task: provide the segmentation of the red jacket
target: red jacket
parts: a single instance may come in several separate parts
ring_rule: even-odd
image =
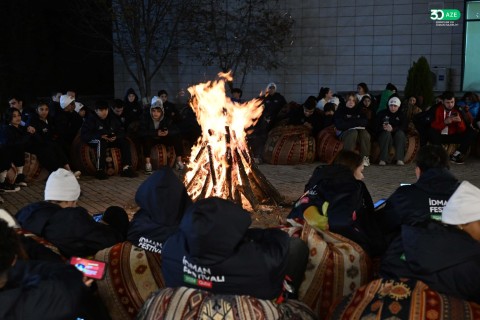
[[[443,106],[438,106],[435,111],[435,117],[431,125],[432,128],[440,132],[447,126],[448,126],[448,135],[451,135],[459,133],[463,133],[466,129],[466,125],[462,113],[456,105],[450,111],[446,110]],[[446,117],[451,113],[449,112],[457,112],[460,116],[462,122],[453,122],[448,125],[445,125],[444,121]],[[445,110],[447,114],[445,116]]]

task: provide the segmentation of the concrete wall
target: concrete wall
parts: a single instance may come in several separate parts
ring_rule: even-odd
[[[446,67],[451,69],[450,89],[460,91],[461,78],[463,39],[463,18],[457,21],[458,27],[439,27],[430,18],[430,9],[435,8],[459,9],[463,15],[464,1],[386,0],[280,0],[278,5],[295,19],[293,44],[287,49],[283,67],[270,72],[252,72],[248,77],[244,88],[244,98],[249,99],[256,96],[271,81],[276,82],[279,91],[290,101],[302,102],[310,95],[317,95],[320,87],[325,86],[340,92],[356,90],[356,83],[365,82],[372,91],[381,91],[388,82],[392,82],[402,91],[405,86],[408,70],[420,56],[425,56],[432,67]],[[213,79],[219,70],[201,66],[201,64],[185,55],[180,54],[166,65],[156,78],[153,90],[166,89],[170,94],[170,100],[185,102],[186,98],[177,93],[184,92],[191,85]],[[121,63],[117,61],[115,65],[115,97],[122,97],[127,88],[134,85]]]

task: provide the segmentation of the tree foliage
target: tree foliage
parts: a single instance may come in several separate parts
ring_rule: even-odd
[[[278,68],[281,64],[284,49],[292,42],[292,30],[294,22],[290,14],[277,8],[277,1],[255,0],[240,1],[236,0],[197,0],[194,9],[195,14],[190,22],[199,32],[191,33],[189,38],[192,44],[193,53],[205,65],[216,66],[223,72],[232,71],[234,78],[241,79],[239,87],[243,86],[247,73],[253,69],[259,69],[270,70]]]
[[[422,109],[426,106],[431,106],[434,99],[432,73],[430,69],[429,64],[426,58],[423,56],[413,63],[412,67],[408,70],[407,80],[405,88],[405,96],[407,97],[414,96],[419,97],[423,97],[423,102]]]
[[[170,53],[176,49],[179,44],[179,26],[189,12],[189,8],[193,0],[96,0],[90,1],[76,0],[75,11],[84,17],[79,29],[101,37],[112,45],[114,50],[121,58],[127,71],[138,86],[141,95],[148,98],[151,93],[151,83],[153,78],[158,72]],[[107,28],[111,29],[111,33],[104,33]]]

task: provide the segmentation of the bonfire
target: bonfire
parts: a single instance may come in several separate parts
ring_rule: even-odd
[[[284,200],[279,193],[269,182],[254,163],[247,141],[246,129],[252,127],[260,117],[263,110],[262,100],[256,99],[243,103],[234,103],[225,95],[225,83],[232,80],[231,73],[219,73],[219,80],[211,81],[193,86],[188,89],[191,95],[190,105],[193,109],[197,119],[202,128],[202,134],[192,150],[184,180],[188,193],[194,200],[211,197],[219,197],[231,200],[241,205],[248,210],[256,210],[261,205],[278,205]]]

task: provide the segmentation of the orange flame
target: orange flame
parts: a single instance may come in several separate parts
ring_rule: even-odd
[[[185,176],[185,185],[192,184],[192,179],[196,179],[194,187],[189,191],[192,198],[196,199],[205,187],[207,195],[225,198],[232,191],[227,189],[230,184],[242,184],[241,177],[238,172],[228,173],[227,168],[235,168],[235,158],[232,154],[235,150],[248,152],[248,146],[246,140],[246,129],[254,125],[263,112],[262,100],[256,99],[243,103],[232,102],[225,94],[225,83],[233,79],[230,72],[218,74],[219,80],[203,83],[187,88],[192,97],[190,104],[196,115],[198,121],[202,128],[202,136],[192,149],[190,161],[187,165],[188,170]],[[206,176],[213,167],[214,181],[206,181],[195,175],[198,171],[203,172],[202,177]],[[232,183],[225,182],[232,177],[236,177]],[[204,152],[204,148],[208,148],[208,152]],[[250,168],[244,167],[247,172]]]

